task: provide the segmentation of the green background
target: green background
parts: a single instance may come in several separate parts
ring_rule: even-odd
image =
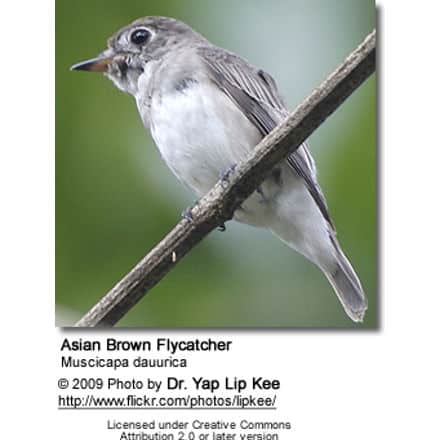
[[[183,210],[193,202],[193,196],[180,185],[162,161],[138,115],[133,98],[120,92],[102,75],[68,71],[71,64],[97,55],[105,46],[107,38],[116,30],[136,18],[148,15],[168,15],[185,21],[215,43],[239,54],[273,74],[291,110],[318,85],[375,26],[375,2],[363,0],[282,0],[270,2],[257,0],[227,1],[188,0],[184,1],[56,0],[56,297],[58,325],[71,325],[107,291],[174,226]],[[314,266],[285,246],[267,231],[229,222],[225,233],[214,231],[175,267],[151,292],[120,321],[119,326],[184,327],[305,327],[376,328],[378,322],[376,236],[376,80],[374,75],[330,118],[311,136],[310,145],[318,166],[320,179],[344,249],[357,271],[369,299],[369,309],[362,325],[352,323],[344,312],[326,279]]]

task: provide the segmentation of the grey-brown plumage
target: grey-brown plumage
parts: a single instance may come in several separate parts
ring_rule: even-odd
[[[230,98],[234,100],[250,121],[257,126],[263,137],[272,131],[278,124],[281,118],[286,117],[288,113],[272,77],[261,69],[256,69],[241,58],[225,50],[221,51],[205,46],[199,48],[198,51],[210,70],[213,79],[216,83]],[[305,144],[287,158],[287,163],[303,178],[308,190],[314,199],[323,216],[329,223],[333,227],[325,199],[316,178],[313,161]]]
[[[164,17],[147,17],[138,20],[123,28],[110,38],[107,49],[99,57],[72,67],[77,70],[103,71],[118,88],[134,96],[144,124],[149,129],[162,156],[170,168],[179,179],[199,195],[203,195],[213,186],[222,172],[245,158],[249,151],[287,116],[288,112],[272,77],[235,54],[215,46],[181,21]],[[233,218],[245,223],[268,228],[287,244],[305,256],[322,270],[331,283],[347,314],[355,321],[361,321],[367,308],[367,302],[358,278],[336,239],[336,232],[323,194],[317,180],[315,163],[305,143],[279,165],[255,193],[246,200]]]

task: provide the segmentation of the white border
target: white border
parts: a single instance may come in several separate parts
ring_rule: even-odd
[[[438,412],[439,380],[438,339],[439,285],[438,281],[439,213],[438,82],[438,12],[434,1],[413,3],[381,1],[380,59],[380,146],[382,150],[382,297],[384,313],[381,332],[352,333],[298,332],[245,332],[233,337],[243,349],[234,361],[239,365],[255,357],[255,350],[264,354],[264,368],[288,383],[292,394],[291,408],[284,407],[301,428],[292,438],[305,439],[438,438]],[[56,380],[54,346],[62,335],[53,326],[53,296],[54,108],[54,3],[27,1],[1,7],[2,59],[1,68],[2,100],[1,160],[2,220],[1,235],[3,316],[2,323],[2,393],[7,412],[2,419],[2,437],[49,436],[54,429],[53,419],[60,421],[60,414],[55,411]],[[57,436],[78,438],[75,427],[57,423]],[[230,337],[232,333],[224,332],[221,336]]]

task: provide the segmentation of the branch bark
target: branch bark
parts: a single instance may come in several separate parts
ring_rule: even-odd
[[[364,41],[336,70],[275,129],[259,143],[246,162],[239,164],[230,177],[227,185],[223,182],[218,182],[211,191],[202,198],[191,210],[192,222],[182,219],[164,239],[154,248],[87,313],[75,326],[80,327],[113,326],[198,243],[211,231],[231,218],[235,210],[262,182],[273,167],[301,145],[375,70],[376,31],[374,30]]]

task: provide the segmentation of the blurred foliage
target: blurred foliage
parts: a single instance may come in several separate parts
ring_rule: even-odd
[[[168,15],[185,21],[217,44],[234,51],[267,70],[276,78],[291,109],[330,73],[375,25],[375,2],[360,0],[326,1],[279,0],[274,2],[255,0],[210,2],[202,0],[127,0],[56,0],[56,301],[60,311],[57,318],[59,324],[70,324],[88,309],[170,230],[193,199],[179,184],[163,163],[147,132],[142,125],[132,98],[118,92],[108,80],[97,74],[69,72],[70,64],[98,55],[114,31],[136,18],[147,15]],[[367,293],[370,306],[364,324],[355,326],[345,315],[329,284],[317,269],[265,231],[230,222],[225,233],[214,232],[196,248],[120,322],[120,326],[183,327],[294,327],[375,328],[378,321],[376,237],[376,84],[373,76],[311,137],[311,145],[320,173],[320,179],[338,230],[338,236],[360,277]]]

